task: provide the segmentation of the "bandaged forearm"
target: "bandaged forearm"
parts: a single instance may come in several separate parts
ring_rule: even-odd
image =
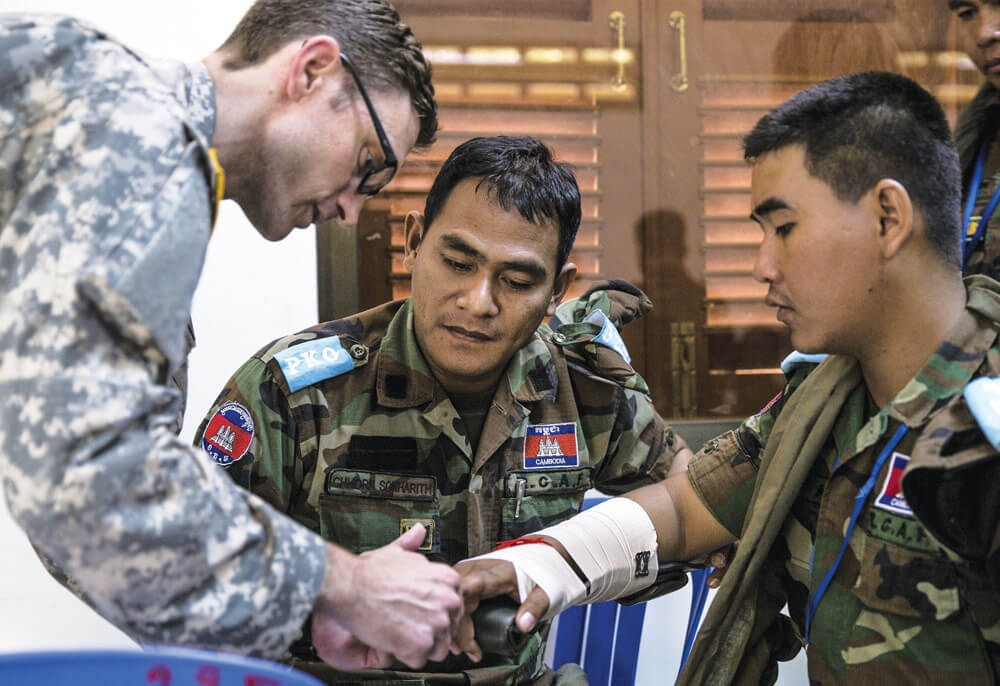
[[[546,592],[550,602],[545,618],[553,616],[573,605],[608,600],[632,594],[646,588],[655,581],[658,566],[656,530],[647,513],[637,502],[623,498],[614,498],[598,505],[562,523],[536,532],[534,536],[545,536],[557,541],[563,546],[578,569],[580,574],[552,547],[542,544],[529,544],[499,550],[474,559],[501,559],[513,562],[517,575],[519,594],[522,602],[536,585]]]

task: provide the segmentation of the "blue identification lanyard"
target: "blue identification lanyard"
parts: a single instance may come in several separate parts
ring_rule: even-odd
[[[908,428],[905,424],[900,426],[879,455],[869,477],[856,495],[854,507],[845,533],[842,546],[834,562],[817,588],[807,607],[805,638],[806,644],[809,645],[811,624],[816,610],[832,579],[846,550],[851,536],[866,500],[874,486],[881,468]],[[815,547],[814,542],[810,563],[810,580],[812,575]],[[833,469],[839,465],[839,455]]]
[[[983,236],[987,224],[1000,201],[1000,183],[994,190],[990,199],[977,224],[974,234],[971,239],[967,236],[974,208],[980,189],[984,173],[985,166],[993,139],[991,138],[985,142],[980,151],[971,181],[964,212],[962,225],[964,245],[962,271],[966,272],[969,258],[972,252]]]

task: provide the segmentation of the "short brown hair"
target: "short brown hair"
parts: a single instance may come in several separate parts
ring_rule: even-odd
[[[405,90],[409,93],[420,124],[416,145],[425,147],[434,141],[438,126],[436,105],[430,67],[424,58],[420,44],[392,6],[383,0],[257,0],[246,13],[220,49],[233,55],[225,62],[226,69],[234,70],[250,66],[265,60],[291,41],[314,35],[329,35],[337,40],[343,52],[349,57],[366,87],[375,90]]]

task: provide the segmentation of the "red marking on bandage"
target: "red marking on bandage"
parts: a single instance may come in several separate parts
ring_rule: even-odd
[[[526,536],[502,542],[497,545],[494,549],[495,552],[503,549],[526,544],[533,544],[535,543],[547,545],[554,547],[552,543],[543,537],[539,536]]]

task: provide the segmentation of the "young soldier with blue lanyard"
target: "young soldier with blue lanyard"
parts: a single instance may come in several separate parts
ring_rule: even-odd
[[[966,199],[963,217],[963,226],[966,243],[964,262],[967,273],[983,273],[995,278],[1000,272],[1000,245],[995,236],[997,229],[995,211],[1000,201],[1000,184],[997,177],[1000,172],[1000,150],[997,146],[997,135],[1000,130],[1000,25],[1000,4],[994,0],[948,0],[955,19],[959,46],[972,60],[985,77],[985,81],[972,101],[963,110],[956,125],[955,136],[963,172],[963,191]]]
[[[994,378],[1000,371],[1000,284],[982,275],[963,281],[960,168],[944,113],[931,95],[904,76],[872,71],[832,79],[797,94],[760,120],[745,140],[745,157],[752,164],[751,217],[764,232],[754,269],[798,351],[782,364],[788,381],[783,393],[738,428],[709,442],[693,459],[687,473],[638,490],[541,532],[544,542],[509,547],[460,564],[466,598],[516,592],[523,601],[517,617],[522,629],[571,605],[617,597],[640,586],[633,561],[653,550],[650,563],[694,559],[733,540],[741,541],[701,629],[679,684],[774,683],[779,662],[806,648],[811,685],[879,683],[993,684],[1000,668],[1000,535],[1000,425],[996,420],[1000,397]],[[474,639],[466,624],[457,646],[468,649]],[[832,353],[819,361],[807,353]]]

